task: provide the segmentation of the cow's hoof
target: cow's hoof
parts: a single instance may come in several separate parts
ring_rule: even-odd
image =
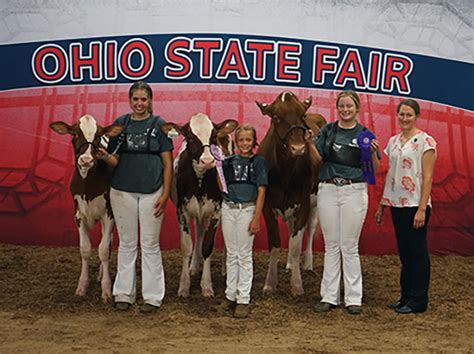
[[[275,293],[275,289],[274,287],[269,285],[265,285],[263,289],[263,295],[267,296],[272,295]]]
[[[106,304],[110,302],[112,297],[111,294],[112,293],[103,293],[101,297],[103,303]]]
[[[300,286],[292,286],[292,290],[291,291],[293,296],[295,297],[300,296],[304,294],[304,289]]]
[[[303,270],[308,271],[313,271],[313,264],[312,260],[305,260],[303,263],[302,268]]]
[[[189,297],[189,289],[185,289],[181,288],[178,291],[178,297],[186,298]]]
[[[86,294],[86,288],[82,287],[78,288],[77,287],[75,294],[77,296],[84,297]]]
[[[214,297],[214,292],[212,288],[203,288],[202,291],[202,295],[207,298],[211,298]]]

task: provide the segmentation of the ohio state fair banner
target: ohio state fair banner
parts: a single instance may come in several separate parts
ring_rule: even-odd
[[[20,44],[0,46],[0,55],[2,59],[0,89],[5,90],[53,85],[126,83],[135,80],[145,80],[151,83],[193,83],[263,85],[328,89],[344,89],[351,88],[364,92],[408,96],[441,103],[473,111],[472,83],[473,75],[472,64],[420,55],[356,46],[287,38],[244,35],[216,34],[168,34],[166,35],[128,36]]]
[[[436,254],[474,255],[474,145],[471,140],[474,135],[474,34],[472,22],[472,2],[467,0],[433,1],[414,0],[405,2],[345,0],[323,1],[244,0],[112,1],[89,0],[61,2],[53,0],[6,1],[1,5],[0,38],[0,242],[24,245],[78,246],[78,233],[74,220],[74,204],[68,189],[74,169],[74,154],[69,137],[54,134],[48,125],[59,119],[71,124],[85,114],[92,114],[101,125],[109,125],[119,116],[129,112],[128,89],[133,81],[144,80],[150,83],[154,92],[153,111],[167,121],[183,124],[196,112],[207,113],[215,123],[231,118],[254,125],[261,140],[270,125],[269,119],[261,114],[254,100],[269,103],[283,90],[291,90],[302,100],[312,95],[311,112],[319,112],[330,122],[338,119],[334,101],[341,90],[355,89],[361,97],[359,121],[375,133],[383,150],[391,136],[399,132],[396,111],[397,104],[404,98],[416,98],[422,107],[417,125],[438,141],[432,196],[433,207],[428,235],[430,252]],[[373,216],[381,198],[388,162],[383,155],[375,186],[369,188],[369,208],[358,247],[362,254],[389,254],[397,251],[391,219],[387,214],[382,226],[375,226]],[[160,243],[163,249],[179,248],[179,232],[174,205],[170,201],[166,208]],[[255,239],[255,249],[267,250],[266,230],[262,221],[262,230]],[[283,248],[288,246],[286,226],[281,225]],[[316,237],[314,251],[323,251],[323,239]],[[100,241],[97,227],[93,233],[93,246]],[[174,140],[175,156],[182,138]],[[222,247],[222,237],[218,232],[217,247]]]

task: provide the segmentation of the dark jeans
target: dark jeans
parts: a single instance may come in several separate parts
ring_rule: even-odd
[[[428,303],[428,294],[430,275],[430,261],[428,252],[427,237],[427,229],[430,216],[431,208],[427,206],[425,223],[422,228],[414,229],[413,224],[414,217],[418,208],[414,207],[399,208],[391,207],[391,211],[392,219],[396,235],[401,267],[400,281],[401,291],[400,302],[407,305],[414,310],[421,311],[426,310]]]

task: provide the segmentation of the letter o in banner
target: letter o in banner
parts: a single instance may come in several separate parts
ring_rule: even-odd
[[[63,48],[54,44],[47,44],[37,48],[33,55],[31,64],[33,73],[38,80],[47,84],[53,84],[62,81],[68,73],[68,66],[67,55]]]
[[[153,52],[149,43],[142,39],[134,38],[125,43],[120,50],[119,55],[119,69],[123,76],[131,80],[135,80],[142,79],[148,76],[153,68],[154,62]],[[134,67],[132,64],[132,58],[137,55],[140,57],[140,65]]]

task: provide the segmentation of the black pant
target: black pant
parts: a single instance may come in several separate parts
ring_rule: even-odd
[[[418,208],[414,207],[398,208],[392,206],[391,211],[392,219],[396,235],[401,267],[400,281],[401,291],[400,303],[406,304],[412,309],[418,311],[425,311],[428,304],[428,294],[430,275],[430,262],[427,241],[427,230],[431,209],[428,207],[426,211],[426,218],[424,226],[418,229],[413,228],[413,220]]]

